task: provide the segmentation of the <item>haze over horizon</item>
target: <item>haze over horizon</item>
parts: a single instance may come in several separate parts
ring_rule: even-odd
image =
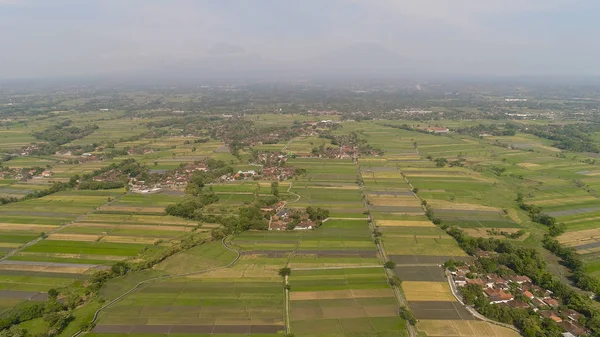
[[[449,75],[482,76],[600,76],[600,44],[596,38],[600,30],[595,16],[600,10],[600,3],[592,0],[425,0],[420,1],[388,0],[313,0],[293,1],[267,0],[255,1],[233,0],[174,0],[170,1],[118,0],[93,1],[89,0],[0,0],[0,79],[75,76],[105,76],[132,75],[185,77],[286,76],[355,76]]]

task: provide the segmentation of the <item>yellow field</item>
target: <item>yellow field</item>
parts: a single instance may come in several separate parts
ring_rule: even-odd
[[[27,224],[5,223],[0,223],[0,230],[5,230],[12,231],[10,230],[19,231],[44,232],[50,231],[59,227],[60,226],[49,225]]]
[[[486,206],[478,204],[460,203],[456,203],[440,200],[431,200],[427,202],[433,207],[439,209],[467,210],[490,211],[501,212],[501,209],[493,207]]]
[[[99,235],[77,234],[52,234],[47,237],[48,240],[63,241],[74,241],[93,242],[97,241],[101,236]]]
[[[429,337],[484,337],[518,337],[522,335],[513,330],[485,322],[479,321],[472,321],[462,320],[458,321],[448,320],[419,320],[416,326],[418,332],[423,334]]]
[[[416,221],[396,220],[379,220],[376,222],[377,226],[384,227],[437,227],[430,221]]]
[[[450,287],[446,282],[426,282],[408,281],[404,281],[402,285],[407,301],[447,301],[454,302],[456,299],[451,292]]]
[[[372,206],[393,206],[416,207],[421,207],[421,204],[419,200],[411,196],[395,197],[385,197],[370,196],[368,199]]]
[[[521,164],[516,164],[519,166],[525,168],[529,168],[541,166],[539,164],[531,163],[519,163]]]
[[[600,240],[600,228],[596,228],[594,229],[590,229],[573,232],[564,233],[558,237],[558,241],[563,244],[567,246],[576,246],[597,241]]]
[[[20,264],[19,265],[17,261],[15,264],[4,264],[0,265],[0,270],[30,271],[39,272],[61,273],[78,274],[82,274],[88,271],[91,268],[83,267],[76,267],[68,266],[70,267],[62,266],[46,266],[28,265]]]

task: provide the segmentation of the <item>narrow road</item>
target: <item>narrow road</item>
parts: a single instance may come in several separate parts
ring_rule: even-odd
[[[241,255],[241,253],[236,249],[229,246],[226,241],[227,238],[223,238],[222,243],[225,248],[236,253],[237,255],[233,261],[226,265],[218,267],[211,268],[203,270],[180,274],[166,275],[155,277],[142,281],[138,283],[132,288],[128,291],[122,294],[110,302],[106,304],[96,311],[94,315],[93,319],[91,323],[95,323],[98,319],[100,312],[108,308],[136,290],[142,285],[154,281],[172,278],[189,276],[208,272],[227,268],[232,266],[237,263]],[[84,332],[80,330],[71,337],[76,337]]]

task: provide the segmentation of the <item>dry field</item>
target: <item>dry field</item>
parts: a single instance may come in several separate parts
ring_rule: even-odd
[[[398,220],[379,220],[376,222],[377,226],[384,227],[437,227],[430,221],[418,221]]]
[[[594,228],[596,229],[591,229],[565,233],[558,237],[558,241],[563,244],[567,246],[577,246],[586,244],[596,242],[600,239],[600,228]]]
[[[477,211],[484,211],[501,212],[501,209],[477,204],[461,203],[456,203],[440,200],[432,200],[428,203],[435,209],[450,209],[454,210]]]
[[[432,282],[410,281],[404,281],[402,285],[407,301],[456,301],[455,297],[452,294],[449,285],[445,282]]]
[[[462,337],[519,337],[520,334],[512,330],[485,322],[477,321],[469,321],[463,320],[459,321],[449,320],[420,320],[417,324],[417,330],[429,337],[455,337],[453,336]]]

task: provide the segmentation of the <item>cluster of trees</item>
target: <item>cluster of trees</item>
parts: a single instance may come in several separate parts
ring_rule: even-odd
[[[167,206],[166,210],[167,214],[199,221],[203,219],[202,210],[207,205],[217,202],[219,199],[210,186],[205,186],[223,175],[233,173],[233,168],[222,161],[218,160],[209,159],[206,163],[208,171],[196,171],[192,176],[186,188],[187,195],[183,201]]]
[[[466,304],[474,306],[477,311],[487,317],[500,322],[513,325],[519,329],[527,337],[558,337],[562,336],[562,329],[552,320],[548,318],[539,319],[539,315],[530,309],[521,309],[513,308],[491,304],[485,295],[481,286],[473,284],[469,284],[461,288],[460,291]]]
[[[3,205],[15,202],[17,202],[19,199],[15,197],[0,197],[0,205]]]
[[[96,170],[89,174],[84,174],[81,178],[77,177],[80,180],[78,188],[82,190],[90,190],[111,189],[124,187],[128,183],[129,179],[134,177],[146,181],[151,178],[148,173],[148,169],[145,165],[141,164],[134,159],[127,159],[119,163],[114,163],[106,167]],[[94,181],[93,178],[113,171],[116,180],[98,181]]]
[[[514,136],[519,127],[517,125],[510,123],[504,124],[504,128],[499,128],[497,124],[492,124],[488,125],[480,124],[476,126],[464,127],[456,129],[455,132],[463,135],[467,135],[475,137],[480,137],[480,133],[485,133],[489,134],[493,136]]]
[[[19,328],[15,325],[37,318],[42,318],[46,325],[47,330],[43,333],[35,335],[38,337],[50,337],[55,336],[62,332],[74,318],[72,312],[81,302],[80,297],[76,295],[72,296],[60,301],[57,300],[58,292],[51,288],[48,293],[49,297],[46,302],[36,303],[28,302],[22,305],[14,307],[2,313],[0,320],[0,336],[14,337],[19,336],[28,336],[27,331]]]
[[[578,152],[589,152],[598,153],[600,150],[594,143],[594,141],[590,135],[592,133],[600,131],[600,127],[598,125],[591,123],[587,124],[576,124],[558,125],[554,124],[540,125],[528,125],[528,128],[520,131],[532,134],[538,137],[555,141],[556,142],[552,145],[560,149]]]
[[[600,294],[600,282],[595,278],[587,274],[584,263],[579,255],[574,248],[561,245],[557,240],[547,235],[543,239],[543,246],[554,254],[562,259],[564,263],[572,272],[571,278],[574,282],[576,286],[584,290],[592,292],[596,294]]]
[[[576,291],[553,276],[547,269],[547,262],[537,249],[533,248],[529,248],[519,247],[510,242],[489,238],[476,238],[470,237],[460,230],[454,227],[446,228],[447,233],[453,237],[458,243],[468,254],[472,255],[479,249],[486,251],[496,252],[497,256],[489,260],[496,264],[502,265],[507,267],[518,274],[528,276],[534,284],[551,291],[565,305],[570,308],[579,312],[585,316],[583,323],[595,333],[600,333],[600,312],[592,300]]]
[[[521,229],[517,231],[512,233],[504,231],[500,231],[496,229],[488,229],[487,232],[488,235],[501,235],[507,238],[513,239],[517,239],[523,236],[526,232],[525,230]]]
[[[549,228],[549,235],[553,237],[559,236],[564,233],[565,229],[565,225],[557,222],[555,218],[543,212],[543,210],[538,206],[524,203],[523,199],[523,195],[520,191],[517,195],[516,201],[519,207],[523,210],[527,211],[531,220],[534,222],[542,224]]]
[[[318,221],[322,221],[329,217],[330,212],[326,209],[318,207],[316,208],[309,206],[306,208],[306,212],[308,213],[310,220],[317,222]]]
[[[87,125],[82,127],[70,126],[72,122],[70,119],[63,122],[52,126],[40,132],[34,132],[33,135],[36,139],[43,140],[55,144],[60,145],[68,143],[74,140],[83,138],[91,134],[99,128],[97,125]]]

